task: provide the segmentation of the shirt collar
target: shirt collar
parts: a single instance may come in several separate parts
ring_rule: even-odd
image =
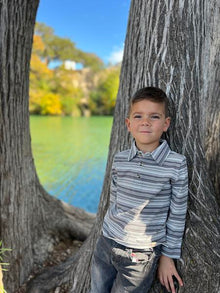
[[[162,165],[166,158],[170,152],[170,148],[166,140],[160,140],[160,144],[154,151],[150,153],[151,157],[160,165]],[[140,152],[137,148],[134,140],[131,147],[128,158],[128,161],[130,161]],[[145,154],[142,155],[145,156]]]

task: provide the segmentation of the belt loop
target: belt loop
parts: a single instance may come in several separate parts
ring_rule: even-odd
[[[125,247],[125,251],[129,253],[129,254],[132,253],[133,250],[131,249],[133,248]]]

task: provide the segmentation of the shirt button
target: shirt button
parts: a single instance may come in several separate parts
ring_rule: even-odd
[[[137,174],[137,178],[141,178],[140,174]]]
[[[142,161],[138,164],[141,166],[143,166],[143,162]]]

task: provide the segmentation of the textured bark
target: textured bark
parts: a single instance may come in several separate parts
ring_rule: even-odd
[[[29,131],[28,102],[28,78],[29,64],[31,49],[33,27],[37,5],[36,1],[24,1],[22,5],[18,2],[14,1],[0,1],[0,8],[1,21],[0,26],[0,90],[1,94],[0,109],[0,136],[1,140],[0,145],[0,184],[1,204],[0,208],[1,220],[1,238],[5,247],[9,247],[13,249],[9,260],[14,271],[12,274],[5,274],[9,280],[5,280],[5,285],[9,292],[13,292],[14,287],[11,285],[7,287],[7,283],[16,283],[28,276],[25,270],[30,271],[33,261],[31,250],[33,246],[32,240],[34,223],[39,215],[41,219],[40,210],[34,215],[32,208],[35,198],[28,195],[37,194],[36,188],[34,183],[36,179],[32,160]],[[20,236],[25,234],[25,238]]]
[[[206,76],[208,83],[206,86],[206,92],[204,96],[204,106],[203,118],[205,118],[206,124],[205,123],[206,128],[204,132],[204,136],[203,139],[206,147],[204,147],[207,160],[209,174],[214,186],[217,198],[219,204],[220,206],[220,174],[219,170],[220,162],[220,152],[219,154],[220,146],[220,90],[220,51],[219,47],[220,37],[220,29],[219,18],[220,14],[219,10],[220,6],[219,0],[213,8],[209,28],[209,41],[207,44],[206,51],[208,51],[210,56],[209,61],[209,65],[206,69]]]
[[[4,261],[10,263],[9,272],[4,273],[4,284],[8,293],[14,292],[28,277],[35,263],[39,263],[43,261],[58,239],[68,237],[85,240],[89,233],[94,222],[95,216],[69,206],[49,196],[41,186],[37,177],[31,150],[31,143],[29,125],[28,105],[29,69],[33,33],[38,1],[34,0],[14,1],[0,1],[0,91],[1,95],[0,104],[0,213],[1,217],[0,226],[0,239],[3,240],[4,247],[11,248],[12,252],[8,253]]]
[[[118,151],[129,147],[131,139],[124,124],[130,97],[138,88],[148,85],[158,86],[164,89],[172,100],[171,111],[173,115],[172,126],[167,136],[168,141],[173,149],[187,156],[190,179],[189,205],[186,229],[183,245],[183,262],[176,263],[186,285],[178,292],[190,292],[218,293],[220,289],[220,257],[219,253],[220,249],[220,214],[211,178],[213,171],[217,170],[217,160],[219,160],[218,138],[219,92],[219,30],[220,24],[219,1],[215,0],[168,0],[164,1],[156,0],[132,0],[131,5],[118,96],[116,105],[104,185],[96,221],[91,233],[78,253],[64,263],[45,272],[29,283],[27,292],[38,293],[48,292],[63,283],[70,285],[68,292],[83,293],[88,292],[90,279],[89,271],[93,249],[101,228],[104,215],[108,206],[110,172],[113,155]],[[5,0],[0,2],[1,22],[0,72],[1,76],[0,127],[0,165],[1,225],[0,236],[4,241],[4,245],[13,249],[10,259],[11,271],[5,279],[7,291],[12,292],[26,279],[35,262],[42,261],[41,254],[45,257],[50,246],[55,240],[54,234],[66,232],[61,236],[65,237],[69,233],[75,235],[72,218],[65,211],[63,204],[47,195],[38,181],[31,152],[28,113],[28,74],[34,21],[38,0],[9,1]],[[151,292],[160,292],[160,285],[156,282]],[[85,239],[90,226],[84,235]],[[205,154],[209,161],[207,165]],[[216,178],[213,183],[219,182]]]

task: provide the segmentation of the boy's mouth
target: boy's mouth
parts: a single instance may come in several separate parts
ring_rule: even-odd
[[[141,130],[140,133],[153,133],[151,131],[147,130]]]

